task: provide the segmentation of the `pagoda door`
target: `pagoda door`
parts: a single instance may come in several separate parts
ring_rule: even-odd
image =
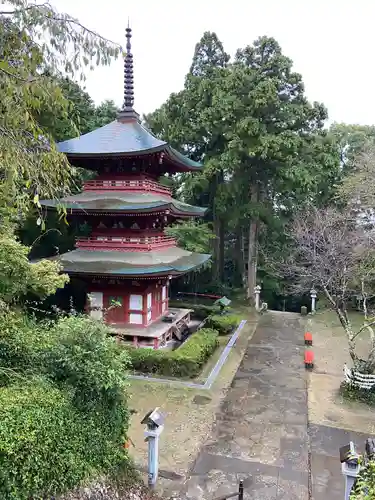
[[[106,310],[106,323],[126,323],[125,317],[124,306],[124,297],[115,295],[106,296],[107,298],[105,306]]]
[[[162,314],[162,307],[161,294],[161,290],[159,287],[155,292],[155,301],[156,317],[159,318]]]

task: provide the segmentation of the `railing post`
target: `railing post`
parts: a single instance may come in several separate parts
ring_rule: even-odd
[[[243,500],[244,493],[244,489],[243,480],[240,480],[239,487],[238,499],[241,500]]]

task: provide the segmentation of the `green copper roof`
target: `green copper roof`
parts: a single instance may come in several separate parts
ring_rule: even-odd
[[[204,254],[192,253],[177,247],[173,247],[157,251],[149,252],[94,251],[90,251],[77,249],[53,258],[59,260],[63,267],[65,272],[72,274],[86,274],[128,276],[149,276],[163,274],[182,274],[202,265],[209,260],[210,255]]]
[[[72,139],[61,142],[57,145],[59,151],[67,154],[78,155],[105,155],[125,153],[147,152],[160,151],[166,147],[167,143],[158,139],[152,134],[137,120],[132,120],[124,123],[116,120],[108,124],[93,131]]]
[[[202,168],[201,164],[190,159],[176,151],[166,142],[161,140],[156,137],[136,119],[132,119],[126,121],[116,120],[104,126],[93,131],[75,138],[64,141],[57,144],[57,149],[61,152],[73,157],[123,155],[148,154],[156,152],[163,152],[171,161],[184,169],[191,170],[198,170]]]
[[[117,191],[85,191],[79,194],[70,196],[58,201],[54,200],[42,200],[41,205],[48,207],[55,207],[58,205],[63,205],[68,209],[84,211],[103,212],[145,212],[156,209],[165,210],[170,210],[172,214],[184,216],[202,216],[206,212],[206,208],[197,207],[184,203],[162,194],[152,193],[133,193]]]

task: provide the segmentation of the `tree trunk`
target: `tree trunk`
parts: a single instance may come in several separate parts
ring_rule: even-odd
[[[254,294],[254,289],[256,285],[257,274],[258,252],[258,242],[259,222],[259,218],[256,216],[252,218],[249,227],[249,232],[248,259],[247,282],[247,296],[250,301],[250,305],[254,305],[255,301]],[[251,201],[254,205],[259,201],[259,187],[257,184],[253,184],[251,188]]]
[[[323,286],[323,290],[327,298],[333,307],[346,334],[348,343],[349,353],[352,360],[354,364],[357,362],[358,358],[355,351],[356,343],[353,337],[353,331],[351,323],[347,314],[347,312],[344,308],[340,308],[340,304],[337,303],[330,293],[327,287]]]
[[[245,273],[244,264],[244,259],[243,238],[242,227],[237,225],[235,232],[234,258],[234,277],[233,282],[235,287],[244,287],[244,271]]]
[[[219,223],[219,236],[218,269],[218,277],[220,284],[224,284],[224,262],[225,258],[224,254],[225,242],[225,227],[224,222],[222,218],[220,218]]]
[[[219,185],[223,183],[223,172],[217,172],[212,180],[211,187],[211,202],[213,217],[214,232],[216,237],[214,241],[214,249],[213,253],[214,261],[214,279],[216,283],[221,284],[224,280],[224,251],[225,227],[223,217],[218,212],[215,205],[215,198]]]

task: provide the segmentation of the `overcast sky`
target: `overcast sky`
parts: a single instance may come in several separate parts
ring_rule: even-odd
[[[152,111],[166,100],[171,92],[178,91],[183,87],[184,77],[189,69],[195,45],[205,31],[214,31],[223,43],[226,51],[233,55],[236,49],[251,43],[260,35],[273,36],[280,44],[284,53],[293,60],[295,69],[302,74],[309,99],[323,102],[327,106],[331,121],[366,124],[375,124],[374,52],[375,46],[375,0],[230,0],[190,0],[185,2],[169,0],[50,0],[57,8],[78,18],[84,24],[116,42],[125,43],[124,32],[129,15],[133,31],[132,46],[135,70],[135,108],[140,114]],[[97,69],[88,75],[86,88],[97,104],[105,99],[113,99],[118,105],[122,104],[123,86],[122,61],[117,61],[109,67]]]

